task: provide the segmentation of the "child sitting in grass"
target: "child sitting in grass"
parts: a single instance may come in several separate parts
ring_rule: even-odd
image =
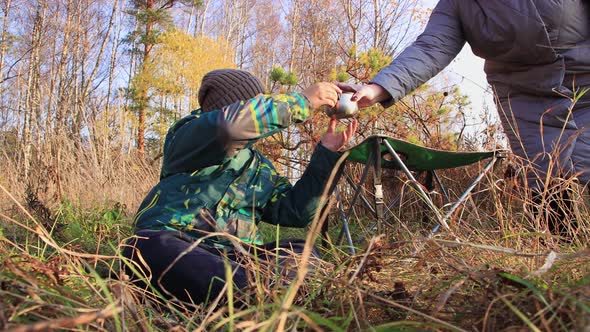
[[[256,141],[307,119],[313,110],[322,106],[335,107],[341,90],[333,84],[324,82],[315,84],[302,91],[265,96],[261,82],[249,72],[233,69],[223,69],[210,72],[204,76],[197,98],[201,108],[175,123],[170,129],[166,137],[160,181],[149,193],[141,205],[134,221],[136,235],[122,253],[145,273],[152,285],[166,296],[197,304],[216,297],[223,289],[226,280],[225,269],[228,263],[231,267],[233,287],[242,290],[246,289],[253,272],[240,264],[235,244],[237,240],[251,254],[257,253],[260,261],[275,260],[266,252],[276,250],[280,255],[303,252],[304,240],[282,240],[277,243],[263,244],[256,225],[261,221],[289,227],[304,227],[312,221],[320,206],[320,198],[336,163],[341,154],[339,150],[352,138],[358,124],[354,120],[340,133],[335,132],[336,120],[332,118],[329,128],[317,145],[306,170],[295,186],[279,175],[272,163],[252,146]]]

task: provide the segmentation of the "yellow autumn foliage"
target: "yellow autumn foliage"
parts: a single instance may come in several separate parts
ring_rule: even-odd
[[[151,96],[174,99],[181,98],[188,98],[191,110],[197,107],[197,94],[203,76],[209,71],[222,68],[235,68],[233,50],[225,43],[206,36],[194,37],[179,30],[165,31],[159,38],[158,43],[153,49],[149,62],[145,64],[142,71],[134,79],[135,88],[139,90],[147,90]]]

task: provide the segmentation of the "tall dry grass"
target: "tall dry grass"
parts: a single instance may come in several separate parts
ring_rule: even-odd
[[[127,148],[118,144],[103,145],[93,140],[81,143],[64,135],[54,136],[46,138],[42,145],[34,148],[28,174],[24,174],[20,153],[17,146],[8,147],[13,150],[9,153],[6,146],[0,156],[0,162],[3,166],[0,183],[17,197],[23,198],[28,189],[34,193],[47,204],[53,206],[63,201],[70,201],[82,207],[87,208],[105,204],[119,203],[134,211],[150,188],[158,181],[160,164],[158,159],[143,158],[133,152],[126,153]],[[2,196],[2,202],[9,204],[5,196]]]
[[[138,269],[119,255],[120,245],[131,235],[130,224],[135,209],[147,191],[157,182],[159,164],[128,153],[123,147],[113,148],[91,142],[76,145],[66,137],[53,137],[33,155],[32,172],[23,178],[18,159],[6,152],[0,157],[4,168],[0,182],[0,328],[16,331],[79,330],[108,331],[149,331],[162,330],[185,331],[241,330],[388,331],[501,331],[522,330],[545,331],[585,331],[590,325],[590,253],[587,246],[590,228],[587,191],[572,178],[553,178],[537,200],[533,200],[524,180],[526,168],[514,161],[502,163],[480,184],[458,212],[449,221],[452,232],[441,232],[429,240],[428,234],[436,219],[407,179],[386,173],[387,202],[402,192],[401,199],[388,210],[384,235],[368,229],[372,219],[361,206],[354,208],[351,222],[354,238],[366,238],[357,244],[357,255],[350,255],[346,246],[335,242],[338,226],[338,212],[333,208],[329,216],[318,216],[308,231],[308,259],[312,243],[319,245],[321,223],[330,223],[332,230],[326,247],[321,248],[326,262],[311,269],[304,263],[292,282],[262,265],[252,256],[245,255],[242,264],[253,273],[250,295],[244,297],[228,283],[224,293],[206,305],[192,305],[171,299],[148,288],[137,287],[122,270],[123,265]],[[568,243],[548,233],[547,217],[543,212],[553,199],[567,191],[573,210],[569,217],[578,222]],[[452,197],[456,197],[484,165],[473,165],[466,168],[441,172],[442,182],[447,186]],[[292,235],[291,230],[272,228],[271,239]],[[445,204],[438,191],[430,193],[439,206]],[[343,202],[346,207],[349,191],[343,188]],[[350,165],[356,178],[361,171]],[[364,192],[371,201],[370,185]],[[507,163],[517,172],[506,172]]]

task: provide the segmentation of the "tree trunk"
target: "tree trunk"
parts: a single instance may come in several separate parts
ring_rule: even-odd
[[[289,55],[289,61],[288,70],[292,72],[294,71],[294,62],[296,51],[299,45],[297,45],[297,35],[299,28],[298,28],[300,23],[299,19],[301,8],[301,0],[294,0],[291,18],[292,22],[291,33],[291,47]]]
[[[67,110],[72,108],[71,101],[71,93],[70,85],[68,82],[68,71],[65,70],[70,55],[71,49],[72,22],[74,9],[73,0],[68,0],[66,11],[66,20],[63,35],[64,33],[62,48],[60,51],[60,61],[58,65],[57,72],[58,79],[59,81],[57,89],[57,103],[54,126],[56,134],[60,137],[62,131],[66,124],[65,116],[68,112]]]
[[[107,30],[101,44],[97,58],[93,69],[91,73],[86,81],[82,95],[84,100],[90,91],[90,88],[100,66],[105,49],[114,23],[114,19],[118,5],[118,0],[114,0],[113,6],[110,17],[108,25]]]
[[[3,71],[4,67],[4,62],[7,45],[7,39],[6,41],[8,27],[9,17],[11,5],[11,0],[6,0],[5,4],[3,21],[2,30],[0,44],[0,108],[2,111],[2,119],[7,118],[8,111],[6,109],[5,99],[5,95],[3,91],[4,75]]]
[[[25,101],[25,116],[23,132],[23,174],[26,181],[30,173],[32,146],[32,140],[35,130],[35,126],[39,122],[32,117],[38,113],[40,98],[39,84],[40,68],[40,51],[44,22],[45,14],[47,6],[45,1],[40,1],[37,5],[35,14],[33,30],[31,40],[31,49],[29,62],[27,87]]]
[[[211,1],[209,0],[204,0],[203,5],[203,10],[202,12],[200,26],[199,31],[199,35],[204,35],[205,32],[204,32],[207,14],[208,8]]]
[[[11,0],[6,0],[4,11],[3,25],[2,30],[0,45],[0,85],[3,81],[3,68],[7,42],[6,37],[8,28],[9,16],[11,5]]]
[[[119,42],[121,38],[120,36],[121,32],[121,24],[118,24],[117,27],[116,36],[113,40],[113,44],[114,44],[112,48],[109,68],[108,83],[106,102],[106,111],[107,117],[110,115],[111,99],[115,69],[117,62],[117,55],[120,43]],[[121,11],[119,8],[118,13],[120,16]]]
[[[83,34],[77,29],[73,39],[73,46],[72,59],[70,71],[70,79],[72,83],[71,87],[72,95],[70,111],[70,121],[69,134],[72,138],[76,149],[80,149],[82,141],[81,132],[82,112],[80,100],[81,100],[81,79],[83,82],[84,71],[83,67],[84,59],[83,48],[84,40],[82,40]],[[82,14],[81,12],[85,6],[82,3],[83,0],[78,0],[78,3],[75,7],[74,27],[82,27]]]
[[[378,48],[379,43],[380,39],[380,35],[381,29],[380,25],[379,6],[380,8],[379,0],[375,0],[373,1],[374,11],[374,20],[373,25],[374,23],[373,44],[372,48]]]
[[[138,115],[138,121],[137,144],[138,152],[140,156],[143,156],[145,148],[145,139],[146,117],[148,98],[148,92],[146,89],[142,89],[138,97],[139,104]],[[142,56],[142,72],[146,71],[146,65],[150,59],[150,54],[154,45],[150,37],[153,31],[155,22],[151,20],[147,20],[145,27],[145,39],[144,48]],[[147,0],[145,9],[148,12],[155,10],[155,0]]]

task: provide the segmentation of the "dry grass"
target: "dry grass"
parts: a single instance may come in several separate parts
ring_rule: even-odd
[[[129,223],[133,212],[147,190],[157,181],[158,167],[113,150],[80,152],[61,140],[62,157],[59,172],[52,168],[54,157],[50,151],[34,163],[36,170],[25,182],[19,174],[16,162],[5,154],[1,164],[7,165],[0,181],[0,226],[0,328],[15,331],[79,330],[108,331],[314,330],[439,331],[500,331],[531,330],[544,331],[587,330],[590,325],[590,252],[588,248],[590,224],[586,193],[574,181],[557,179],[541,196],[540,201],[532,202],[516,177],[504,177],[504,166],[499,168],[480,185],[451,222],[453,234],[441,233],[431,240],[426,238],[432,223],[419,198],[409,186],[396,187],[404,192],[402,200],[391,208],[385,235],[367,238],[355,256],[348,255],[346,246],[333,245],[323,248],[327,263],[317,267],[305,278],[304,268],[299,270],[297,281],[284,288],[282,278],[247,256],[242,262],[253,274],[251,295],[236,302],[223,295],[206,306],[194,306],[165,298],[146,289],[140,289],[120,274],[122,264],[130,264],[119,257],[117,247],[130,233]],[[579,224],[570,243],[564,243],[547,234],[548,223],[533,210],[548,204],[551,196],[566,192],[574,207],[573,215]],[[443,180],[454,196],[479,170],[480,164],[469,168],[444,173]],[[366,210],[356,208],[352,220],[355,234],[362,234],[369,222]],[[316,243],[318,231],[310,231],[308,243]],[[311,230],[318,230],[325,218],[318,218]],[[237,290],[228,287],[225,294],[237,294]],[[391,199],[396,192],[390,191],[387,198]]]

